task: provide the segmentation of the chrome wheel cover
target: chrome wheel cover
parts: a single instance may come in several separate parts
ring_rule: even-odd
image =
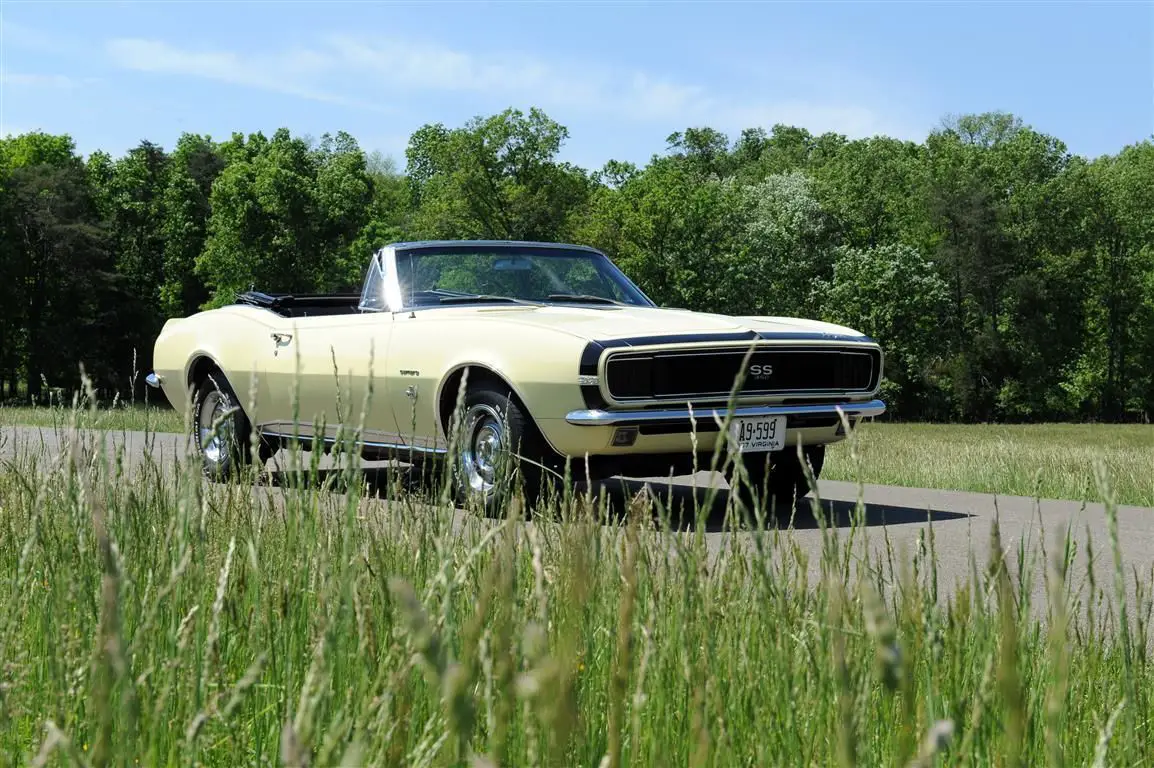
[[[216,434],[213,434],[214,425],[230,408],[228,401],[219,391],[214,390],[206,395],[200,409],[197,426],[200,447],[205,458],[214,463],[218,463],[224,459],[227,454],[228,446],[233,441],[233,424],[231,416],[225,417],[217,429]]]
[[[505,425],[498,411],[488,404],[478,404],[470,407],[465,416],[463,438],[460,461],[464,484],[470,493],[486,497],[495,487],[507,447]]]

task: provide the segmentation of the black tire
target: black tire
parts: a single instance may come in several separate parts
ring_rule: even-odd
[[[731,494],[736,494],[740,503],[751,512],[759,503],[766,513],[788,518],[798,502],[812,492],[795,448],[772,453],[753,453],[744,457],[743,464],[747,478],[742,480],[736,477],[736,467],[730,467],[726,474],[731,487]],[[819,478],[824,464],[825,446],[803,446],[803,459],[808,465],[815,481]]]
[[[221,481],[237,477],[244,468],[252,463],[252,454],[250,446],[251,425],[240,404],[239,398],[219,370],[211,371],[197,386],[194,395],[192,430],[195,443],[201,457],[204,474],[212,480]],[[262,463],[272,455],[272,445],[262,442],[259,448],[259,457]]]
[[[531,418],[508,388],[489,382],[484,382],[466,391],[454,453],[448,460],[457,502],[462,505],[476,504],[486,517],[503,518],[507,516],[510,502],[519,495],[528,506],[536,505],[544,488],[554,476],[555,457]],[[521,511],[526,515],[531,511],[527,508]]]

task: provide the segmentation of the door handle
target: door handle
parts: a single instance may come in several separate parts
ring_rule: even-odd
[[[271,333],[271,337],[278,346],[284,344],[291,342],[292,338],[292,334],[284,333],[275,332]]]

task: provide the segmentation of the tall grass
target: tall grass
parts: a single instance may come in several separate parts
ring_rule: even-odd
[[[995,520],[986,552],[973,552],[972,578],[954,591],[939,590],[934,527],[907,553],[858,529],[823,526],[817,564],[787,531],[728,502],[726,526],[745,532],[708,535],[700,509],[679,520],[657,494],[620,498],[611,512],[602,497],[574,491],[550,501],[529,524],[523,496],[511,493],[505,521],[455,511],[442,484],[419,482],[425,473],[386,469],[373,486],[350,453],[326,474],[317,454],[289,453],[282,474],[219,485],[205,483],[196,466],[122,457],[99,461],[104,442],[78,431],[64,457],[17,451],[0,476],[0,580],[0,753],[7,764],[154,765],[872,765],[1141,765],[1153,756],[1148,638],[1153,582],[1117,559],[1114,580],[1080,593],[1070,570],[1077,549],[1071,531],[1046,531],[1044,553],[1006,550]],[[1030,555],[1045,558],[1048,602],[1031,606]],[[1115,509],[1106,473],[1101,474],[1109,516]],[[1126,583],[1137,587],[1138,601],[1126,603]],[[1117,540],[1093,544],[1118,553]]]

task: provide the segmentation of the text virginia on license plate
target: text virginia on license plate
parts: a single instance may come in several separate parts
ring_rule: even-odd
[[[730,435],[741,452],[754,452],[775,451],[783,449],[785,442],[786,420],[785,416],[774,416],[770,417],[756,417],[734,418],[730,424]]]

